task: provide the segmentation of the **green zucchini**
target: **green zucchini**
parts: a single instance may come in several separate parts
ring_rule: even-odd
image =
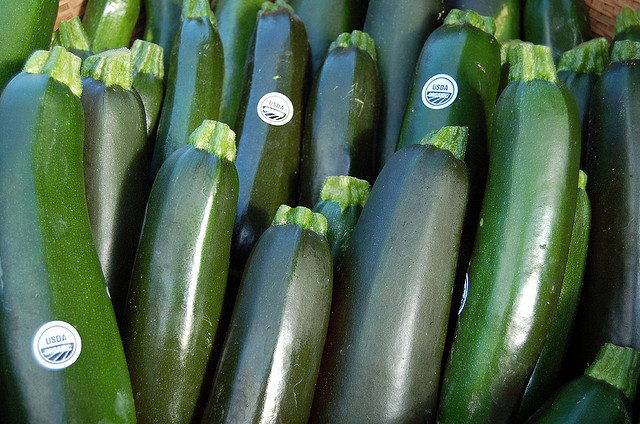
[[[79,17],[75,17],[69,20],[59,22],[59,25],[53,36],[52,45],[58,45],[63,47],[68,51],[79,57],[83,60],[92,55],[89,39]]]
[[[132,45],[133,63],[133,76],[132,85],[141,98],[144,107],[147,136],[152,142],[155,141],[159,114],[164,96],[164,85],[163,81],[164,73],[164,52],[161,46],[144,40],[136,39]]]
[[[0,236],[1,271],[0,276],[0,362],[0,423],[135,423],[134,405],[128,371],[115,317],[93,243],[85,199],[82,164],[84,120],[81,100],[80,59],[59,46],[50,51],[37,51],[25,62],[25,68],[7,86],[0,100]]]
[[[317,202],[325,177],[337,175],[349,175],[372,182],[374,178],[373,166],[376,130],[382,93],[375,60],[375,46],[373,40],[365,33],[355,31],[342,34],[334,41],[328,54],[319,71],[311,90],[306,106],[306,114],[298,188],[300,204],[310,207]]]
[[[457,257],[469,185],[468,171],[462,160],[468,132],[467,128],[447,127],[425,136],[424,143],[407,146],[393,155],[378,177],[356,226],[334,285],[331,318],[314,400],[311,423],[352,423],[359,422],[394,423],[434,422],[440,371],[448,322]]]
[[[46,49],[50,43],[59,4],[58,0],[22,0],[18,1],[0,1],[0,26],[3,32],[2,42],[0,46],[0,93],[11,77],[22,69],[24,62],[33,51],[39,49]]]
[[[326,221],[322,215],[314,213],[303,207],[292,209],[284,205],[276,213],[273,224],[261,235],[250,256],[242,280],[203,421],[207,423],[268,423],[307,424],[329,319],[332,288],[332,273],[331,254],[325,237]]]
[[[168,70],[170,66],[170,61],[172,48],[176,35],[181,24],[181,12],[183,5],[183,0],[145,0],[145,15],[146,19],[145,24],[144,39],[159,45],[163,48],[164,53],[164,69]],[[165,72],[164,82],[167,83],[168,72]]]
[[[134,27],[138,19],[140,11],[140,0],[88,0],[85,9],[82,20],[83,25],[90,40],[91,49],[95,54],[106,50],[124,47],[129,47]]]
[[[614,30],[614,35],[611,46],[617,41],[626,40],[640,42],[640,10],[636,11],[628,7],[623,7],[620,11],[616,19]]]
[[[381,170],[385,162],[395,151],[403,117],[401,112],[406,106],[415,67],[421,49],[428,36],[438,25],[437,18],[443,11],[442,0],[370,0],[363,31],[369,34],[376,43],[377,61],[382,84],[383,98],[381,106],[376,148],[376,174]]]
[[[224,63],[225,67],[220,117],[220,121],[224,122],[233,127],[235,123],[241,95],[244,73],[244,66],[251,37],[255,28],[256,16],[259,11],[264,0],[218,0],[215,4],[214,12],[218,22],[218,29],[224,49]]]
[[[598,78],[609,64],[609,44],[605,38],[598,38],[583,43],[563,53],[557,67],[559,80],[567,85],[577,103],[581,122],[581,167],[585,166],[588,131],[588,117],[590,99],[593,86]]]
[[[567,262],[557,306],[552,325],[540,356],[537,361],[524,393],[519,409],[517,422],[522,422],[534,412],[549,396],[558,386],[560,379],[568,343],[578,304],[583,278],[586,259],[591,217],[588,197],[585,190],[587,177],[583,171],[579,171],[577,202]]]
[[[226,124],[206,120],[194,132],[186,145],[172,154],[162,166],[153,185],[127,300],[123,340],[128,361],[135,398],[138,423],[164,422],[171,423],[200,422],[217,357],[212,348],[216,337],[226,285],[234,210],[238,192],[238,179],[234,164],[235,154],[235,135]]]
[[[445,373],[440,399],[438,418],[440,423],[508,423],[516,411],[529,377],[541,352],[555,312],[566,264],[575,212],[580,150],[580,127],[577,106],[566,86],[558,84],[550,47],[522,43],[518,48],[517,59],[511,66],[510,81],[498,100],[494,117],[491,153],[486,189],[470,264],[468,284]]]
[[[445,10],[448,13],[451,9],[472,10],[484,16],[494,17],[496,26],[495,37],[500,42],[507,40],[516,39],[520,37],[521,4],[520,0],[444,0]]]
[[[300,152],[303,112],[303,100],[308,64],[309,49],[303,22],[293,13],[290,6],[281,0],[274,3],[265,2],[258,17],[252,43],[248,51],[245,80],[236,126],[239,147],[236,164],[240,181],[239,198],[234,229],[231,258],[232,270],[241,271],[253,245],[272,220],[280,204],[290,204],[295,201]]]
[[[363,27],[369,0],[327,0],[323,1],[311,0],[291,0],[290,3],[304,23],[307,32],[310,45],[310,64],[311,76],[314,78],[327,55],[330,45],[340,34],[362,29]]]
[[[513,62],[515,62],[517,56],[515,52],[517,49],[519,44],[523,43],[523,41],[518,39],[513,39],[511,40],[506,40],[502,42],[500,47],[501,55],[501,67],[500,80],[497,97],[499,98],[500,95],[504,90],[509,81],[509,76],[511,64]]]
[[[137,245],[143,221],[149,188],[148,178],[150,153],[147,142],[144,107],[140,98],[132,88],[132,54],[127,48],[121,48],[100,53],[85,59],[81,70],[83,87],[81,99],[84,111],[85,121],[83,162],[86,199],[93,238],[117,318],[120,323],[127,292]]]
[[[205,120],[217,120],[219,116],[224,70],[224,60],[222,44],[215,23],[215,18],[207,0],[185,0],[182,12],[182,22],[175,39],[172,50],[166,90],[158,125],[157,136],[151,164],[151,177],[155,176],[165,159],[180,147],[186,144],[191,133]]]
[[[591,34],[588,10],[584,0],[526,0],[523,21],[523,32],[524,40],[537,44],[547,45],[552,48],[554,61],[557,63],[562,53],[573,48],[587,40],[591,39]]]
[[[326,237],[331,249],[333,265],[334,278],[341,267],[342,261],[359,217],[370,193],[370,186],[369,182],[349,176],[328,176],[322,186],[319,199],[313,208],[313,212],[321,213],[327,220],[327,232]]]
[[[531,417],[525,423],[530,424],[632,424],[633,410],[631,403],[635,397],[638,379],[640,375],[640,353],[632,349],[606,343],[600,350],[597,357],[582,376],[569,382],[557,392]]]
[[[614,44],[610,65],[595,84],[591,97],[586,169],[590,182],[588,191],[592,209],[592,224],[582,297],[580,302],[576,324],[576,336],[574,340],[575,362],[584,368],[595,356],[600,346],[607,342],[640,350],[640,334],[638,328],[640,265],[637,260],[640,255],[640,234],[636,226],[639,219],[640,207],[636,193],[640,190],[640,172],[636,146],[640,140],[640,121],[636,118],[640,110],[640,42],[620,41]]]

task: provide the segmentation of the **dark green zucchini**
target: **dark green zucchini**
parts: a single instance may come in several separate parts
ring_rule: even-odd
[[[511,63],[516,61],[516,56],[515,51],[518,50],[516,46],[524,42],[518,39],[516,39],[503,41],[500,48],[501,52],[501,67],[500,80],[497,97],[499,97],[504,90],[509,81],[509,76]]]
[[[163,62],[165,71],[169,69],[172,48],[176,35],[181,24],[181,12],[183,5],[183,0],[145,0],[145,15],[146,19],[145,26],[144,39],[154,43],[160,45],[165,53]],[[164,82],[167,83],[168,72],[165,72]]]
[[[443,11],[442,0],[370,0],[363,30],[372,37],[376,45],[378,67],[382,84],[383,97],[381,108],[376,148],[376,174],[381,170],[384,164],[395,151],[403,117],[401,112],[405,109],[416,63],[422,47],[428,36],[438,25],[437,19]]]
[[[633,410],[631,403],[635,397],[640,371],[640,353],[632,349],[609,344],[605,344],[600,350],[597,357],[582,376],[569,382],[557,392],[526,421],[527,424],[632,424]]]
[[[495,38],[500,42],[507,40],[516,39],[520,38],[521,0],[444,0],[446,13],[453,9],[468,10],[472,10],[484,16],[489,16],[494,18],[496,27]]]
[[[60,21],[58,28],[53,35],[52,46],[57,45],[64,47],[68,51],[79,57],[83,60],[92,55],[89,39],[83,27],[79,17],[75,17],[67,21]]]
[[[619,41],[614,44],[610,65],[595,84],[591,97],[586,169],[590,182],[588,192],[592,209],[592,223],[583,292],[578,311],[574,348],[576,355],[573,360],[583,368],[594,358],[600,346],[607,342],[640,350],[640,333],[638,329],[638,315],[640,311],[640,264],[637,259],[640,255],[640,233],[636,227],[640,219],[640,200],[637,195],[640,190],[640,163],[637,146],[640,140],[640,42]]]
[[[611,46],[617,41],[626,40],[640,42],[640,10],[636,11],[628,7],[623,7],[620,11],[616,19],[614,31],[614,35]]]
[[[580,127],[577,107],[569,90],[558,82],[550,48],[524,43],[518,47],[517,60],[511,64],[510,81],[496,104],[488,178],[474,247],[471,258],[468,283],[443,381],[438,416],[439,423],[504,423],[513,418],[531,373],[541,352],[555,312],[568,254],[576,203],[580,148]]]
[[[235,134],[225,124],[205,120],[194,132],[186,145],[173,153],[162,166],[153,185],[127,300],[123,336],[135,399],[138,423],[164,422],[169,423],[200,422],[217,360],[217,352],[212,349],[217,332],[226,285],[234,209],[237,201],[238,181],[235,164]]]
[[[307,32],[310,45],[310,67],[312,79],[316,75],[326,56],[332,42],[342,33],[349,33],[355,30],[362,30],[369,0],[326,0],[322,1],[312,0],[291,0],[290,3],[304,23]]]
[[[296,196],[303,115],[303,100],[308,64],[309,49],[303,22],[293,13],[290,6],[281,0],[274,3],[265,2],[258,18],[251,45],[248,51],[245,80],[236,126],[238,137],[238,155],[236,163],[240,182],[239,198],[234,227],[231,260],[233,270],[241,271],[256,240],[269,226],[280,204],[293,204]]]
[[[300,204],[311,207],[317,202],[323,182],[328,176],[348,175],[371,182],[374,180],[374,156],[376,131],[382,94],[375,59],[375,46],[373,40],[365,33],[355,31],[342,34],[336,39],[320,69],[313,85],[307,102],[300,168],[300,177],[298,187]]]
[[[327,232],[326,237],[331,249],[333,265],[334,278],[340,268],[345,253],[359,217],[370,193],[370,187],[369,182],[349,176],[328,176],[322,186],[319,199],[313,208],[313,212],[321,213],[327,220]]]
[[[147,142],[144,107],[140,98],[132,88],[132,54],[127,48],[121,48],[100,53],[85,59],[82,68],[83,92],[81,98],[85,114],[84,151],[83,158],[86,199],[93,238],[116,315],[120,323],[136,251],[145,211],[149,189],[148,179],[150,154]]]
[[[218,30],[223,44],[225,69],[221,104],[220,121],[224,122],[233,127],[235,123],[242,90],[245,63],[250,40],[256,24],[256,16],[264,0],[218,0],[215,4],[214,12],[218,22]]]
[[[609,64],[609,44],[605,38],[598,38],[581,44],[574,48],[563,53],[557,67],[559,80],[566,84],[573,95],[578,107],[581,123],[581,167],[585,167],[587,141],[588,135],[589,106],[592,89],[596,81]]]
[[[90,40],[91,50],[96,53],[111,49],[115,49],[123,47],[129,47],[134,27],[138,19],[140,11],[140,0],[87,0],[86,7],[83,15],[82,22],[84,27]]]
[[[306,424],[308,420],[329,319],[332,288],[332,273],[331,254],[325,237],[326,221],[322,215],[314,213],[303,207],[292,209],[284,205],[276,213],[272,226],[263,233],[256,244],[248,261],[243,277],[203,421],[207,423],[273,423]]]
[[[215,18],[207,0],[185,0],[182,12],[182,23],[178,30],[172,50],[165,97],[159,120],[151,167],[151,177],[155,176],[165,159],[180,147],[186,144],[191,133],[205,120],[217,120],[219,116],[224,70],[224,61],[222,43],[215,25]]]
[[[585,190],[587,177],[583,171],[579,171],[577,202],[567,262],[557,307],[553,322],[543,349],[527,385],[519,410],[517,422],[522,422],[534,412],[549,396],[559,385],[566,352],[578,304],[583,278],[586,259],[591,217],[588,197]]]
[[[407,146],[393,155],[378,177],[359,219],[335,282],[331,318],[314,400],[311,423],[353,423],[360,422],[391,423],[435,422],[438,388],[459,245],[469,186],[468,172],[462,160],[468,133],[467,128],[447,127],[425,136],[424,143]]]
[[[557,63],[562,53],[575,47],[585,41],[591,39],[591,34],[588,10],[584,0],[526,0],[523,21],[523,39],[529,42],[546,45],[552,48],[554,62]]]
[[[164,52],[161,46],[144,40],[136,39],[132,45],[133,63],[133,76],[132,85],[141,98],[145,112],[147,136],[151,143],[155,142],[155,137],[157,129],[158,119],[164,95],[164,85],[163,81],[164,73]]]
[[[59,4],[58,0],[22,0],[18,1],[0,1],[0,27],[3,31],[2,42],[0,46],[0,93],[11,77],[21,70],[26,59],[34,50],[47,48],[50,43]]]
[[[0,420],[3,424],[20,423],[135,423],[134,405],[128,371],[116,321],[92,238],[85,198],[82,161],[84,121],[81,100],[80,59],[59,46],[49,51],[37,51],[26,61],[24,69],[7,86],[0,100],[0,253],[1,262],[0,283]]]

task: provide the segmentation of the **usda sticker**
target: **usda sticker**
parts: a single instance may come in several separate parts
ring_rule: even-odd
[[[62,321],[51,321],[42,325],[36,332],[33,338],[32,345],[32,352],[37,363],[47,369],[57,370],[66,368],[73,364],[79,357],[81,350],[81,340],[79,334],[73,326],[66,322]]]
[[[263,96],[258,103],[257,108],[257,113],[262,120],[268,124],[279,126],[287,124],[292,118],[294,113],[293,104],[287,96],[278,92],[270,92]]]
[[[424,86],[422,92],[422,102],[428,107],[432,109],[442,109],[447,107],[453,103],[456,99],[458,94],[458,87],[454,78],[446,74],[437,74],[430,78]]]

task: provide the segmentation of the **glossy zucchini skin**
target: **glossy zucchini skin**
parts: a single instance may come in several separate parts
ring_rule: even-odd
[[[330,52],[320,69],[311,90],[307,104],[298,189],[300,205],[311,207],[318,201],[322,185],[328,176],[349,175],[372,182],[374,178],[374,157],[376,132],[382,94],[376,63],[368,53],[355,46],[337,47]]]
[[[236,126],[238,149],[236,163],[240,182],[239,197],[232,244],[231,265],[233,270],[242,270],[253,246],[259,237],[269,226],[280,204],[295,204],[304,111],[303,106],[308,67],[309,47],[303,22],[285,7],[281,7],[274,11],[266,11],[258,18],[248,53],[245,78]],[[256,110],[262,96],[273,92],[278,92],[288,97],[293,107],[293,115],[286,125],[272,125],[262,120]]]
[[[488,178],[469,272],[468,295],[461,311],[443,381],[438,417],[440,423],[497,423],[508,422],[517,409],[528,380],[542,349],[554,315],[567,259],[575,210],[580,149],[579,120],[575,102],[567,88],[541,78],[526,82],[515,80],[510,82],[496,104]]]
[[[223,44],[225,69],[224,76],[220,117],[220,121],[224,122],[233,127],[235,123],[243,85],[244,69],[247,53],[256,22],[256,17],[264,0],[218,0],[215,4],[214,12],[218,22],[218,30]]]
[[[564,367],[566,353],[577,309],[581,291],[587,252],[591,217],[590,206],[587,194],[584,188],[578,189],[576,209],[566,267],[556,311],[546,342],[528,383],[519,409],[517,422],[523,422],[556,390],[561,380],[561,373]]]
[[[237,201],[238,183],[234,163],[188,145],[173,153],[162,167],[153,185],[127,300],[123,338],[134,390],[138,423],[158,422],[177,423],[200,422],[217,359],[217,352],[213,352],[226,286],[234,209]]]
[[[125,302],[137,247],[143,222],[149,189],[148,177],[150,152],[147,142],[144,107],[138,93],[118,86],[107,87],[102,81],[87,77],[83,81],[83,91],[81,99],[84,111],[85,121],[83,163],[86,199],[93,238],[116,315],[120,323]]]
[[[523,39],[536,44],[543,44],[552,48],[554,61],[557,62],[563,52],[571,49],[585,41],[591,39],[591,34],[588,11],[584,0],[526,0],[523,18]]]
[[[22,72],[7,86],[0,101],[0,154],[3,164],[0,171],[0,255],[2,262],[0,301],[0,363],[2,402],[0,409],[0,420],[4,423],[35,423],[92,422],[135,423],[135,414],[129,376],[114,314],[91,235],[84,190],[82,161],[84,120],[80,99],[63,84],[43,74],[30,74]],[[82,347],[76,362],[61,370],[46,369],[38,364],[31,353],[34,334],[42,324],[55,320],[65,321],[75,327],[80,336]]]
[[[82,20],[83,25],[91,42],[91,49],[95,54],[106,50],[124,47],[129,47],[134,27],[138,19],[140,11],[140,0],[88,0],[85,9]]]
[[[144,39],[159,45],[164,49],[164,69],[168,71],[170,66],[171,53],[175,37],[181,24],[180,19],[183,1],[181,0],[145,0],[145,13],[146,19],[145,26]],[[164,72],[164,82],[167,83],[168,76],[168,72]]]
[[[613,62],[594,85],[590,107],[589,140],[587,148],[586,171],[589,176],[588,192],[592,209],[592,223],[582,296],[578,310],[574,342],[577,366],[582,367],[593,360],[600,346],[605,342],[640,349],[640,333],[637,326],[637,321],[640,292],[640,267],[636,260],[640,255],[640,237],[636,228],[640,218],[640,205],[636,194],[640,188],[640,172],[636,146],[640,137],[640,123],[637,118],[640,111],[640,98],[637,93],[640,82],[640,60]]]
[[[187,18],[183,20],[179,28],[173,45],[164,100],[158,124],[157,136],[151,164],[151,178],[155,177],[160,167],[167,157],[187,142],[189,135],[205,120],[218,120],[219,116],[224,72],[224,60],[222,43],[216,27],[208,17]]]
[[[48,48],[57,14],[58,0],[22,0],[18,2],[5,1],[0,3],[0,26],[3,30],[2,42],[0,46],[0,93],[11,77],[21,70],[24,62],[33,50]]]
[[[164,96],[164,87],[163,80],[151,74],[138,72],[134,75],[133,82],[133,86],[141,99],[145,113],[145,119],[147,135],[152,141],[156,140],[152,137],[156,134],[158,124],[158,120]]]
[[[520,38],[521,0],[445,0],[445,12],[448,13],[451,9],[472,10],[484,16],[490,16],[496,19],[496,29],[495,38],[500,42],[507,40]]]
[[[558,79],[562,81],[570,90],[576,101],[580,118],[581,126],[581,167],[586,167],[586,158],[588,134],[589,114],[589,107],[591,95],[593,87],[599,76],[593,73],[577,73],[569,71],[558,71]]]
[[[311,423],[345,423],[369,421],[379,423],[434,422],[441,363],[447,329],[455,269],[469,182],[466,166],[448,151],[431,146],[410,145],[394,154],[378,177],[358,221],[334,285],[332,314],[315,395]]]
[[[376,152],[376,174],[380,172],[384,164],[395,151],[403,119],[402,112],[406,106],[416,63],[423,45],[428,36],[438,25],[437,18],[444,8],[441,0],[370,0],[363,30],[373,38],[376,44],[378,67],[382,84],[383,96],[381,107]]]
[[[203,421],[207,423],[276,422],[305,424],[308,419],[329,319],[332,287],[332,272],[331,255],[326,239],[313,231],[291,224],[270,227],[262,234],[251,254],[244,273]]]
[[[311,77],[314,78],[327,55],[330,44],[341,33],[362,29],[367,11],[369,0],[326,0],[321,2],[314,0],[291,0],[290,4],[304,23],[310,44],[310,61]]]

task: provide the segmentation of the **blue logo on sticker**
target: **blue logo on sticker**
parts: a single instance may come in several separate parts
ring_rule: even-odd
[[[446,74],[437,74],[430,78],[423,87],[422,94],[422,100],[425,105],[426,106],[432,109],[442,109],[447,107],[453,103],[456,99],[458,94],[458,86],[454,78]]]

